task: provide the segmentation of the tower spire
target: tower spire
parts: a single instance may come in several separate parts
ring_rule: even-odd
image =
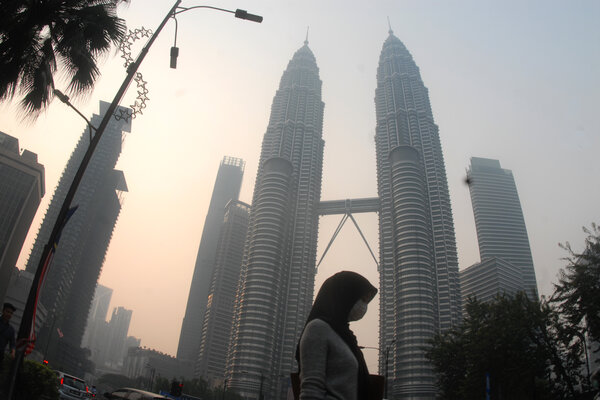
[[[393,35],[393,32],[390,21],[389,16],[387,17],[389,30],[388,33],[391,35]]]
[[[307,26],[306,37],[304,43],[304,45],[308,45],[308,38],[309,30],[309,26]]]

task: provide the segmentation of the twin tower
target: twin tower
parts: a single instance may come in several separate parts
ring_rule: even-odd
[[[457,256],[452,212],[438,128],[434,122],[427,90],[421,79],[419,70],[405,46],[390,30],[381,53],[377,72],[376,105],[376,149],[378,198],[320,202],[324,143],[322,136],[324,104],[321,98],[321,82],[315,58],[306,41],[294,55],[283,75],[273,101],[269,123],[263,141],[249,219],[224,376],[224,386],[250,399],[284,400],[289,383],[289,373],[296,370],[294,355],[297,343],[313,301],[319,215],[336,213],[377,212],[379,217],[379,284],[380,302],[379,341],[380,355],[389,349],[389,399],[433,399],[436,393],[434,373],[424,354],[423,348],[435,333],[455,326],[460,320],[460,298]],[[380,370],[385,370],[384,360],[380,357]]]

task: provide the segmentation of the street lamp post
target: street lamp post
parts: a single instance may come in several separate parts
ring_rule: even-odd
[[[44,248],[34,276],[24,310],[17,337],[17,353],[13,363],[7,393],[7,399],[11,400],[13,398],[16,376],[24,358],[26,348],[33,343],[32,334],[34,318],[37,307],[37,301],[44,279],[47,270],[58,242],[61,232],[69,217],[71,204],[85,171],[98,144],[111,118],[152,45],[170,18],[180,13],[197,8],[210,8],[235,14],[236,18],[244,19],[256,22],[262,22],[262,16],[250,14],[243,10],[232,11],[208,6],[178,7],[183,0],[176,0],[174,4],[138,55],[137,59],[127,67],[127,74],[124,80],[96,130],[96,134],[92,138],[89,146],[74,177],[61,208],[47,243]]]
[[[222,400],[225,400],[225,394],[227,387],[227,383],[228,379],[226,378],[225,377],[223,384],[223,391]]]

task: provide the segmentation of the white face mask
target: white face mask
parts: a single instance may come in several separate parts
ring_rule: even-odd
[[[351,321],[357,321],[361,319],[366,313],[368,307],[368,303],[361,299],[359,299],[355,304],[350,311],[348,315],[348,320]]]

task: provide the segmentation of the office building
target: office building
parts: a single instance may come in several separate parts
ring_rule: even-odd
[[[183,364],[176,358],[169,355],[153,349],[142,348],[138,347],[130,347],[125,358],[122,373],[126,376],[132,379],[136,379],[143,376],[150,387],[149,382],[156,382],[157,378],[165,378],[170,382],[173,380],[180,380],[187,372],[182,366]]]
[[[225,156],[219,167],[207,215],[205,220],[192,279],[185,313],[180,333],[177,357],[179,361],[190,361],[193,365],[197,360],[202,331],[202,325],[206,309],[211,280],[215,266],[215,258],[221,225],[225,212],[225,208],[229,201],[238,199],[242,181],[245,163],[242,159]]]
[[[377,71],[377,86],[375,94],[376,118],[376,151],[378,192],[380,204],[379,220],[380,290],[380,306],[379,349],[390,348],[389,371],[389,397],[397,399],[422,398],[436,398],[436,378],[432,366],[426,358],[424,349],[435,334],[459,324],[461,312],[458,264],[453,219],[443,156],[438,128],[434,121],[427,90],[421,78],[419,69],[408,50],[390,29],[389,35],[383,45]],[[380,371],[386,369],[380,358]]]
[[[120,306],[113,309],[112,315],[108,325],[107,343],[105,349],[106,355],[105,353],[104,365],[114,368],[121,368],[128,350],[126,346],[128,336],[128,332],[132,315],[132,311]]]
[[[195,376],[204,378],[213,384],[223,382],[225,371],[227,354],[233,318],[234,305],[242,261],[243,251],[248,225],[250,207],[243,202],[231,200],[225,210],[225,215],[220,232],[220,236],[217,248],[214,271],[209,292],[199,351],[198,361],[195,370]]]
[[[95,289],[94,294],[88,315],[86,328],[82,340],[82,347],[91,348],[98,333],[98,327],[103,325],[106,321],[109,307],[113,292],[113,289],[98,284]]]
[[[514,178],[511,171],[501,168],[500,161],[491,159],[472,157],[468,173],[469,186],[474,215],[481,260],[485,261],[492,258],[501,259],[520,269],[526,293],[537,299],[537,287],[535,273],[531,251],[523,214]]]
[[[380,349],[389,351],[390,398],[436,398],[436,379],[433,368],[425,356],[425,348],[435,333],[455,327],[460,322],[461,306],[458,266],[453,220],[438,128],[433,119],[427,91],[414,60],[404,45],[391,31],[381,51],[377,73],[375,134],[378,198],[320,201],[321,177],[323,157],[321,84],[315,59],[306,42],[289,63],[273,101],[269,123],[264,139],[254,193],[226,370],[228,385],[246,397],[274,399],[285,397],[288,373],[296,368],[294,359],[295,347],[313,299],[318,215],[378,212],[379,218],[380,326]],[[380,373],[387,369],[380,358]]]
[[[12,272],[15,266],[31,224],[45,191],[44,166],[38,163],[37,155],[27,150],[20,151],[18,139],[0,131],[0,303],[2,303],[6,293]]]
[[[21,322],[25,306],[34,275],[24,270],[20,270],[15,267],[11,277],[5,297],[4,302],[8,302],[14,305],[16,309],[9,323],[15,328],[15,333],[17,332]],[[35,329],[36,335],[47,320],[47,311],[43,305],[38,305],[36,312]],[[35,349],[39,351],[39,347]]]
[[[315,58],[306,41],[289,62],[272,103],[270,119],[263,139],[253,198],[235,311],[231,345],[228,352],[226,375],[228,386],[244,397],[273,399],[285,397],[289,373],[295,366],[294,355],[297,341],[312,303],[316,260],[318,221],[317,208],[320,200],[324,142],[322,138],[324,104],[321,99],[321,82]]]
[[[504,294],[511,296],[525,289],[521,269],[502,259],[494,258],[489,258],[460,271],[460,276],[462,303],[463,313],[465,308],[466,303],[469,298],[475,298],[479,301],[484,302],[492,301],[496,296]]]
[[[48,314],[47,324],[38,337],[38,343],[45,343],[48,349],[48,357],[51,362],[64,353],[60,346],[65,346],[70,349],[76,349],[80,346],[95,288],[118,215],[120,211],[123,193],[127,188],[122,172],[114,169],[120,154],[125,136],[124,132],[130,132],[131,123],[123,119],[111,119],[91,159],[73,200],[72,206],[77,208],[62,231],[58,245],[43,285],[39,301],[46,307]],[[60,209],[89,144],[89,134],[86,126],[62,174],[36,238],[25,269],[33,274],[37,270],[43,249],[47,242],[57,218]],[[110,104],[100,101],[100,114],[95,114],[91,119],[91,124],[97,127]],[[129,110],[121,107],[125,111]]]

